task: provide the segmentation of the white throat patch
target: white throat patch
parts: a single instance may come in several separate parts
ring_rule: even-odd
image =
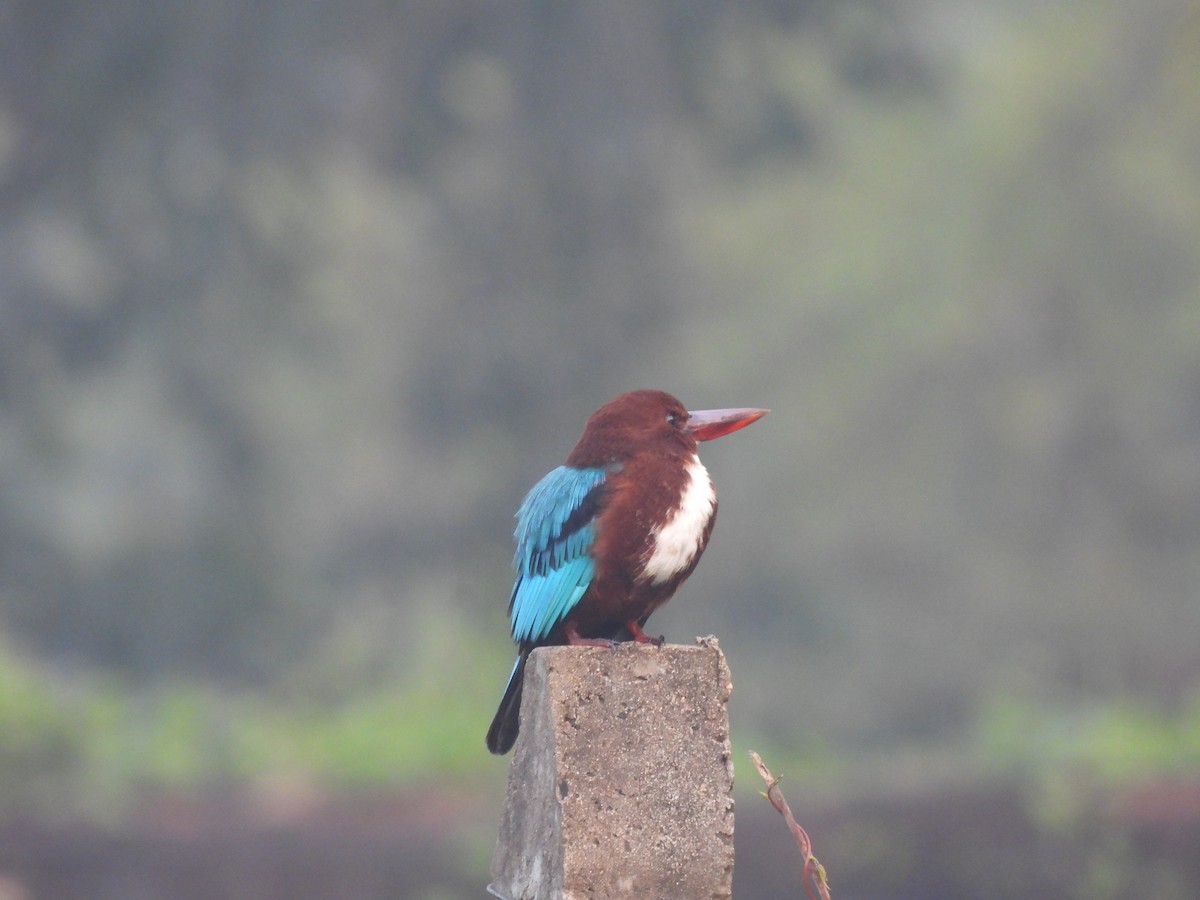
[[[697,555],[704,532],[713,514],[716,497],[714,487],[707,471],[698,458],[694,455],[686,468],[687,476],[679,506],[668,521],[652,533],[652,548],[643,566],[642,576],[657,585],[667,581],[688,567]]]

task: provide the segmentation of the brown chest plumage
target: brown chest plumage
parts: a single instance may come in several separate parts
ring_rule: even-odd
[[[635,460],[611,478],[611,486],[597,520],[597,535],[594,555],[597,572],[587,595],[577,608],[577,619],[581,635],[602,634],[629,620],[642,621],[671,597],[679,585],[694,569],[711,535],[716,513],[716,496],[707,472],[693,453],[689,459],[651,458]]]

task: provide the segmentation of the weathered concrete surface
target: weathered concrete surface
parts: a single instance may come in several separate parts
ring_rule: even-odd
[[[526,669],[520,733],[510,766],[505,810],[492,866],[492,892],[510,900],[637,898],[730,898],[733,867],[733,772],[726,706],[732,687],[726,661],[714,639],[698,639],[699,646],[621,644],[616,648],[546,647],[533,652]]]

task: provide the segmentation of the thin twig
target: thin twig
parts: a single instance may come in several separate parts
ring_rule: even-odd
[[[763,794],[784,818],[798,845],[802,855],[805,891],[810,900],[831,900],[825,869],[812,853],[812,843],[806,831],[795,819],[786,800],[778,786],[780,779],[773,776],[756,752],[751,751],[750,755],[760,775],[767,784],[767,791]]]

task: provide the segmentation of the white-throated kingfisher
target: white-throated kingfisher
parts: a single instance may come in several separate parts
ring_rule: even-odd
[[[667,601],[695,567],[711,535],[718,507],[714,486],[697,453],[698,442],[718,438],[759,420],[768,410],[749,408],[689,411],[674,396],[654,389],[627,392],[602,405],[587,421],[583,434],[564,464],[549,472],[528,492],[516,515],[515,582],[509,602],[510,626],[520,652],[485,742],[493,754],[507,753],[517,738],[524,669],[529,653],[538,646],[560,644],[610,646],[615,638],[626,633],[638,642],[662,643],[642,631],[649,616]]]

